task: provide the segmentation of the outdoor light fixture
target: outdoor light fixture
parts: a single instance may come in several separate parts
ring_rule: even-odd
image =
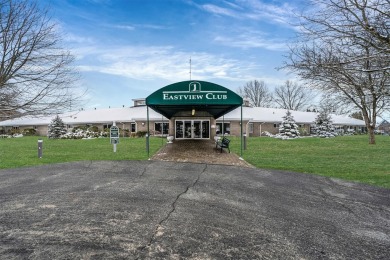
[[[195,109],[193,107],[192,112],[192,116],[196,115],[195,114]]]
[[[143,127],[145,124],[144,122],[141,123]]]

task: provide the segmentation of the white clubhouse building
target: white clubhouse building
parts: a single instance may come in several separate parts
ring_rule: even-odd
[[[185,138],[212,138],[213,136],[222,134],[240,136],[240,109],[238,108],[217,119],[200,117],[182,118],[178,118],[173,121],[166,118],[160,114],[154,111],[149,111],[149,130],[152,135],[173,135],[176,139]],[[147,131],[147,110],[144,99],[135,99],[133,107],[84,110],[65,113],[59,115],[66,125],[70,132],[74,127],[92,126],[96,126],[100,131],[111,127],[114,121],[120,129],[127,129],[129,133],[135,133],[139,131]],[[243,116],[244,132],[251,136],[259,136],[265,132],[275,134],[279,132],[279,125],[286,114],[287,110],[283,109],[256,107],[243,107]],[[46,116],[42,117],[24,117],[0,122],[0,132],[6,133],[13,129],[21,132],[25,129],[35,129],[38,135],[44,136],[47,135],[48,127],[54,116]],[[356,131],[364,131],[365,127],[364,121],[344,116],[336,115],[332,115],[333,124],[338,129],[345,131],[352,129]],[[312,112],[290,111],[297,124],[308,133],[310,133],[310,127],[314,123],[318,113]]]
[[[282,109],[246,106],[241,97],[221,86],[212,83],[199,81],[186,81],[169,85],[155,92],[146,99],[134,99],[131,107],[83,110],[58,114],[66,125],[69,131],[76,127],[94,126],[101,130],[109,128],[115,123],[120,129],[127,130],[121,133],[136,133],[140,131],[149,131],[151,135],[170,135],[177,139],[212,139],[217,135],[229,135],[240,136],[241,130],[249,136],[262,136],[267,132],[274,134],[279,133],[279,126],[288,110]],[[37,134],[43,136],[47,135],[49,125],[54,116],[28,117],[0,121],[0,133],[6,134],[10,132],[22,132],[26,129],[35,129]],[[331,117],[334,125],[338,131],[346,131],[352,129],[358,132],[366,130],[364,121],[341,115],[332,115]],[[290,111],[302,131],[309,134],[311,127],[314,123],[318,113],[312,112]]]

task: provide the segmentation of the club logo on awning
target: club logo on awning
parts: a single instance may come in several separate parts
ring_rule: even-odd
[[[201,90],[201,84],[198,82],[191,82],[189,85],[189,92],[200,92]]]

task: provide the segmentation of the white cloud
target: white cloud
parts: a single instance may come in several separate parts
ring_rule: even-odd
[[[260,48],[275,51],[284,51],[288,50],[288,45],[287,47],[286,39],[274,39],[266,35],[263,32],[252,30],[253,31],[242,29],[240,33],[234,35],[234,37],[220,35],[215,37],[214,40],[216,43],[227,46],[245,49],[252,48]]]
[[[200,8],[210,13],[218,15],[222,15],[231,17],[242,20],[248,19],[253,20],[262,21],[266,21],[270,23],[275,23],[283,25],[288,27],[292,27],[293,16],[292,16],[295,12],[296,8],[288,3],[283,3],[280,5],[271,4],[267,4],[260,0],[237,0],[233,2],[235,3],[225,1],[222,3],[226,6],[219,6],[212,4],[208,4],[200,5]]]
[[[135,27],[131,25],[112,25],[111,27],[113,28],[126,30],[131,31],[135,30]]]
[[[93,44],[94,42],[93,38],[89,37],[85,37],[76,35],[71,33],[64,33],[64,41],[72,43],[83,44]]]
[[[293,15],[296,11],[294,7],[287,3],[282,4],[280,6],[262,3],[261,1],[255,0],[251,0],[246,2],[250,5],[248,5],[248,9],[252,11],[246,13],[246,17],[255,20],[260,20],[267,21],[273,23],[280,24],[287,27],[292,27],[295,19]]]
[[[288,50],[287,43],[289,35],[292,36],[293,31],[298,30],[292,25],[293,19],[294,7],[287,3],[277,5],[266,3],[260,0],[238,0],[234,1],[226,1],[220,2],[220,6],[208,4],[200,6],[200,8],[210,13],[228,17],[225,25],[213,27],[215,29],[213,41],[218,44],[231,47],[245,49],[255,48],[276,51],[284,51]],[[231,22],[235,20],[236,18],[236,22]]]
[[[125,25],[109,24],[111,25],[106,25],[107,27],[117,29],[131,31],[133,31],[141,28],[142,29],[162,30],[170,29],[170,27],[165,26],[161,25],[149,24],[141,24]]]
[[[206,5],[202,5],[202,8],[207,11],[213,14],[219,15],[223,15],[232,17],[239,18],[239,14],[236,12],[227,8],[225,8],[210,4],[204,4]]]
[[[90,48],[77,51],[79,53],[84,53],[83,59],[78,61],[80,71],[96,72],[126,77],[139,80],[162,79],[172,81],[188,80],[190,69],[189,60],[192,56],[192,78],[196,78],[202,80],[213,79],[217,78],[235,81],[249,80],[255,77],[253,75],[257,66],[248,61],[240,61],[202,52],[194,53],[189,53],[177,50],[169,46],[152,46],[148,47],[134,46],[124,46],[113,48]]]
[[[166,26],[161,25],[147,24],[138,24],[140,25],[136,25],[139,27],[148,29],[159,30],[166,30],[171,28]]]

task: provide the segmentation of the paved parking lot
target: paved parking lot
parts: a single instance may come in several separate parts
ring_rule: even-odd
[[[215,165],[203,163],[185,163],[158,161],[101,161],[68,163],[0,171],[0,259],[7,259],[390,259],[390,190],[309,175],[276,171],[269,171],[244,167]]]

